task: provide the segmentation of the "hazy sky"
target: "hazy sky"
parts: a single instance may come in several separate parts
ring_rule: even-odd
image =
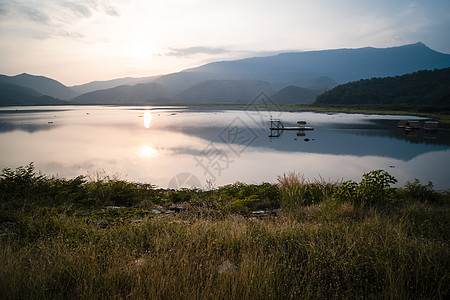
[[[0,74],[15,75],[24,72],[51,77],[67,85],[71,85],[128,76],[139,77],[169,73],[196,66],[212,61],[242,58],[257,55],[261,56],[280,52],[344,48],[375,47],[390,47],[421,41],[433,49],[445,53],[450,53],[450,0],[425,0],[417,1],[395,0],[225,0],[58,0],[0,0]]]

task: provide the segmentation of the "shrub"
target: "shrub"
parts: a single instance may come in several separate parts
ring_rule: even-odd
[[[0,189],[2,192],[3,197],[14,197],[28,195],[36,195],[36,193],[41,193],[43,189],[38,189],[45,183],[46,179],[45,175],[39,174],[35,172],[35,168],[33,162],[24,167],[23,166],[19,167],[14,170],[7,168],[3,169],[2,173],[0,176]]]
[[[404,188],[407,197],[413,200],[416,200],[420,202],[433,202],[437,200],[437,195],[434,191],[432,182],[428,181],[428,183],[426,184],[420,184],[420,180],[416,179],[412,182],[409,182],[409,181],[405,184]]]
[[[78,176],[72,179],[67,179],[51,178],[46,180],[48,189],[45,193],[49,200],[55,205],[63,203],[84,204],[87,197],[87,193],[85,187],[86,180],[84,176]]]
[[[346,181],[341,184],[338,189],[334,192],[333,197],[338,203],[349,201],[358,206],[371,205],[383,204],[387,202],[392,191],[389,185],[397,183],[396,179],[384,170],[375,170],[364,174],[362,179],[359,184],[353,181]]]
[[[169,200],[174,203],[188,202],[194,199],[196,196],[198,192],[196,189],[189,189],[183,188],[181,189],[169,192]]]
[[[246,184],[238,182],[236,183],[223,186],[218,188],[205,191],[199,190],[195,190],[195,193],[191,199],[191,203],[197,206],[206,206],[223,211],[232,212],[247,212],[251,209],[260,209],[272,207],[278,207],[280,204],[280,193],[276,185],[268,183],[256,184]]]

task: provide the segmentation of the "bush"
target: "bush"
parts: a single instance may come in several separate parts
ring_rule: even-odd
[[[339,203],[349,201],[358,206],[373,205],[385,204],[390,199],[389,197],[391,194],[392,190],[389,185],[397,183],[396,179],[384,170],[375,170],[364,174],[362,179],[359,184],[353,181],[346,181],[342,183],[332,196]]]
[[[409,182],[409,181],[405,184],[404,189],[406,193],[406,195],[409,199],[416,200],[420,202],[434,202],[438,199],[438,195],[434,192],[432,182],[428,181],[429,182],[425,185],[419,183],[421,182],[417,179],[416,178],[413,182]]]
[[[212,189],[207,191],[197,190],[195,191],[197,196],[192,198],[191,203],[198,206],[206,206],[223,211],[232,212],[239,212],[243,213],[247,212],[251,209],[258,209],[279,207],[280,203],[280,193],[276,185],[268,183],[263,183],[258,185],[254,184],[246,184],[238,182],[236,183],[223,186],[216,189]]]
[[[187,189],[183,188],[181,189],[169,192],[169,200],[174,203],[188,202],[194,200],[194,199],[197,195],[198,191],[194,189]]]
[[[8,198],[12,197],[36,195],[36,193],[41,194],[43,190],[39,188],[46,183],[46,179],[45,175],[39,174],[35,172],[35,168],[33,162],[24,167],[22,166],[15,169],[14,171],[9,168],[4,168],[0,177],[0,190],[2,193],[2,198],[6,196]]]

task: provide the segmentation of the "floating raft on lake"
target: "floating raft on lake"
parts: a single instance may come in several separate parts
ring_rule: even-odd
[[[296,123],[300,126],[289,127],[285,127],[281,120],[279,119],[271,119],[270,122],[270,130],[293,130],[297,131],[310,130],[314,130],[314,128],[309,126],[306,126],[307,123],[304,121],[299,121]]]
[[[419,121],[400,120],[398,123],[398,128],[407,130],[407,131],[424,129],[426,131],[437,131],[439,123],[437,121],[431,120],[424,121],[424,123],[422,127]]]

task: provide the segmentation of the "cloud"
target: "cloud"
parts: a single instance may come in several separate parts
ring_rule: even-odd
[[[71,38],[74,39],[80,39],[85,38],[85,35],[82,34],[77,32],[67,31],[59,31],[57,34],[58,36]]]
[[[80,16],[85,17],[87,18],[92,16],[92,12],[91,12],[90,8],[82,4],[75,2],[64,2],[63,5]]]
[[[74,12],[83,17],[88,18],[92,16],[94,11],[102,12],[110,16],[116,17],[120,16],[118,10],[111,4],[101,0],[93,1],[75,1],[72,0],[68,1],[64,1],[62,5],[70,9]]]
[[[230,51],[224,48],[214,48],[210,47],[196,46],[198,47],[178,48],[169,48],[169,52],[168,52],[163,55],[170,56],[178,56],[176,57],[185,56],[189,56],[199,54],[208,54],[210,55],[221,54],[229,52]]]
[[[121,16],[120,15],[116,8],[112,7],[114,6],[108,5],[104,5],[103,9],[106,14],[110,16],[117,17]]]
[[[31,6],[20,6],[19,8],[19,12],[25,16],[26,18],[35,22],[46,24],[50,21],[50,17],[47,14],[36,8]]]
[[[33,0],[28,0],[24,1],[20,1],[7,3],[0,3],[0,15],[5,15],[10,12],[14,12],[27,20],[45,24],[59,25],[57,24],[52,24],[60,18],[64,18],[65,23],[75,22],[81,19],[93,17],[95,12],[97,12],[116,17],[120,16],[118,10],[111,4],[102,0],[85,0],[80,1],[70,0],[50,2],[44,2]]]
[[[7,10],[6,5],[2,3],[0,3],[0,15],[6,15],[8,11]]]
[[[115,4],[102,0],[66,0],[52,1],[32,0],[10,1],[4,2],[0,0],[0,22],[7,24],[17,36],[41,40],[57,37],[76,39],[80,39],[87,37],[83,32],[85,28],[89,28],[86,22],[97,22],[97,18],[101,19],[103,15],[114,17],[120,16]]]

